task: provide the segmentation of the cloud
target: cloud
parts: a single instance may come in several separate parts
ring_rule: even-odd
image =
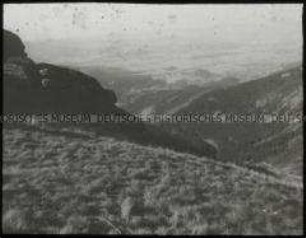
[[[284,42],[302,41],[302,4],[265,4],[251,5],[236,4],[214,5],[210,4],[192,5],[113,4],[103,3],[76,3],[56,4],[4,4],[4,27],[19,33],[23,39],[28,40],[66,39],[73,38],[104,38],[111,34],[120,37],[129,36],[146,38],[149,42],[154,38],[162,40],[169,35],[175,35],[178,40],[183,40],[187,39],[213,41],[232,41],[239,42],[251,40],[264,40],[273,42],[280,39]]]

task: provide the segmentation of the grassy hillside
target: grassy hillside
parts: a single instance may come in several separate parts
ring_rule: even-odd
[[[302,198],[303,188],[301,182],[285,180],[239,167],[229,163],[222,163],[165,149],[147,147],[104,137],[96,137],[89,133],[73,132],[54,132],[26,127],[22,128],[4,128],[3,133],[3,233],[46,233],[137,234],[302,234]]]
[[[270,112],[281,111],[285,109],[292,109],[288,106],[300,106],[302,109],[302,103],[297,104],[302,101],[302,88],[303,84],[302,77],[302,68],[300,66],[272,74],[266,77],[240,84],[223,90],[217,89],[211,92],[196,100],[186,108],[182,109],[181,112],[187,111],[198,111],[213,112],[217,110],[224,112],[256,112],[263,111]],[[289,102],[293,103],[288,105]]]

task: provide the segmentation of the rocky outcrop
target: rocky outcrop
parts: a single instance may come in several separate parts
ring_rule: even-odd
[[[49,105],[52,109],[57,111],[82,112],[111,112],[120,110],[115,105],[117,99],[115,94],[113,91],[105,89],[93,78],[78,71],[54,65],[42,63],[43,64],[37,64],[37,68],[38,72],[44,72],[41,79],[42,83],[41,87],[44,95],[45,95],[44,104]]]
[[[3,61],[4,75],[3,79],[4,93],[4,112],[73,112],[114,112],[121,111],[115,105],[117,98],[113,91],[105,89],[93,78],[78,71],[45,63],[37,64],[27,56],[23,42],[17,35],[5,30],[3,32],[3,50],[4,54]]]
[[[3,57],[4,63],[8,58],[13,57],[26,57],[25,48],[25,46],[20,38],[15,34],[9,31],[5,30],[3,30]]]

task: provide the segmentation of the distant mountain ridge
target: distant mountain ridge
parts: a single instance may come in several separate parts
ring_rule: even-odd
[[[111,37],[90,39],[91,44],[85,44],[89,40],[72,39],[37,42],[26,42],[35,60],[51,62],[57,64],[75,66],[115,67],[143,73],[147,75],[159,75],[163,76],[167,69],[176,68],[182,70],[195,70],[199,69],[208,70],[212,73],[216,73],[224,77],[230,76],[246,80],[255,79],[280,69],[289,62],[302,62],[302,54],[301,47],[293,44],[286,44],[286,47],[276,44],[268,44],[265,42],[246,42],[223,44],[220,42],[212,42],[202,41],[195,44],[189,42],[191,35],[185,36],[183,41],[173,43],[170,38],[167,42],[151,41],[150,44],[141,37],[131,38],[125,39],[125,34],[115,40]]]
[[[207,112],[219,110],[225,112],[253,112],[266,111],[268,112],[285,110],[294,110],[297,106],[300,110],[302,107],[302,98],[303,100],[302,89],[303,84],[302,77],[302,65],[289,69],[283,70],[259,79],[247,82],[221,90],[217,89],[212,91],[195,101],[182,111],[200,111],[204,110]],[[290,107],[289,102],[294,103],[295,100],[297,104]],[[284,105],[280,104],[284,101]]]

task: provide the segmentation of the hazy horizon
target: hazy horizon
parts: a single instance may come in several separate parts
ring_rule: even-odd
[[[164,68],[175,67],[181,70],[200,68],[224,74],[233,72],[244,77],[258,77],[258,74],[275,69],[281,65],[302,60],[302,4],[179,4],[175,5],[159,4],[127,4],[87,3],[47,4],[4,4],[4,27],[18,34],[27,45],[29,55],[36,60],[75,65],[91,65],[117,67],[160,75]]]
[[[188,5],[130,4],[82,3],[70,4],[4,4],[4,27],[20,34],[27,41],[37,40],[60,39],[96,37],[102,37],[112,33],[130,35],[142,33],[149,37],[153,35],[160,38],[175,34],[186,36],[186,32],[193,33],[187,37],[204,37],[211,40],[215,39],[228,41],[251,40],[261,40],[270,41],[280,40],[298,42],[302,42],[302,4],[238,4],[214,5],[210,4]]]

